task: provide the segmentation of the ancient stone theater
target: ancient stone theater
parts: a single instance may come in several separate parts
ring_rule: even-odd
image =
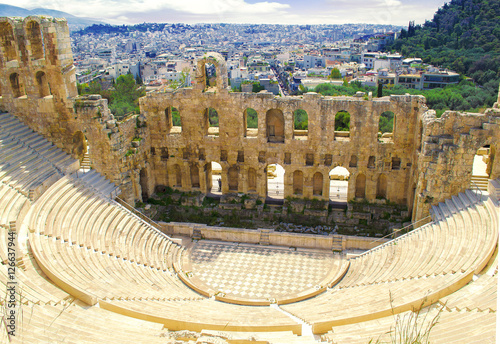
[[[483,113],[446,112],[439,118],[427,108],[424,96],[405,95],[376,98],[364,93],[351,97],[325,97],[312,92],[299,96],[276,96],[267,92],[255,93],[233,92],[228,88],[226,60],[218,53],[208,53],[197,62],[194,87],[149,92],[140,101],[140,114],[116,119],[100,95],[78,96],[67,21],[39,15],[25,18],[0,18],[0,277],[2,314],[0,336],[3,343],[349,343],[389,342],[402,333],[417,332],[435,343],[494,343],[496,335],[500,166],[496,153],[500,147],[500,100]],[[346,200],[370,205],[382,201],[407,207],[413,230],[381,238],[277,232],[273,230],[212,227],[193,223],[157,223],[130,206],[166,188],[205,195],[213,190],[213,162],[220,164],[220,193],[223,198],[247,196],[257,203],[265,204],[270,192],[268,185],[268,166],[278,164],[284,169],[282,198],[324,201],[330,200],[330,170],[341,166],[348,171]],[[394,114],[393,134],[379,135],[379,116],[389,111]],[[476,157],[486,166],[482,189],[471,183]],[[336,113],[349,112],[349,131],[335,132]],[[298,109],[308,114],[308,130],[297,130],[293,124]],[[257,128],[247,128],[248,109],[257,114]],[[216,77],[207,81],[206,64],[214,65]],[[218,126],[210,124],[211,113],[218,114]],[[81,167],[84,160],[91,161],[91,169]]]

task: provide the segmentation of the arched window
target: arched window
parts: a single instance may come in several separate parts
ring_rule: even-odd
[[[7,22],[2,22],[0,25],[0,41],[3,48],[4,53],[4,57],[6,61],[10,61],[16,59],[17,57],[15,46],[15,42],[13,32],[12,26]]]
[[[19,76],[17,73],[12,73],[10,76],[10,82],[14,98],[15,97],[16,98],[20,97],[24,95],[24,89]]]
[[[148,187],[148,177],[146,168],[143,168],[140,170],[139,183],[141,187],[141,196],[143,201],[147,200],[149,198]]]
[[[359,174],[356,178],[355,193],[355,197],[358,198],[365,198],[365,194],[366,178],[364,174]]]
[[[370,168],[375,168],[375,156],[370,156],[368,162],[367,167]]]
[[[395,117],[393,112],[389,111],[385,111],[380,115],[379,122],[379,133],[380,137],[379,139],[383,142],[391,142],[393,139],[394,130],[395,126]]]
[[[216,74],[216,68],[214,64],[210,63],[206,63],[204,67],[205,69],[205,79],[206,87],[215,87],[217,84],[216,79],[217,75]]]
[[[212,108],[207,108],[205,111],[204,115],[204,119],[206,130],[207,135],[212,136],[219,136],[219,116],[216,110]]]
[[[384,175],[386,174],[380,174],[378,178],[377,185],[377,190],[376,197],[378,198],[382,198],[382,199],[386,198],[387,190],[387,177]]]
[[[27,35],[30,42],[31,48],[31,55],[33,60],[40,59],[44,57],[44,50],[43,43],[42,34],[39,23],[35,21],[30,21],[27,25]]]
[[[293,193],[296,195],[302,195],[303,193],[303,172],[299,170],[295,170],[293,174]]]
[[[50,95],[50,87],[48,83],[47,78],[45,73],[41,71],[40,71],[36,73],[36,80],[39,96],[40,97],[42,98]]]
[[[238,182],[239,174],[238,167],[234,166],[233,166],[229,168],[228,173],[228,182],[229,190],[232,191],[238,191]]]
[[[249,168],[248,171],[248,191],[252,191],[255,192],[256,190],[257,183],[256,178],[256,170],[252,168]]]
[[[349,112],[342,110],[338,112],[337,112],[335,116],[335,125],[334,123],[335,131],[335,140],[339,140],[340,141],[344,140],[348,140],[350,136],[350,116]]]
[[[244,111],[243,120],[243,124],[244,128],[243,132],[246,138],[247,137],[257,137],[258,133],[258,116],[257,112],[253,109],[252,108],[248,108]]]
[[[293,112],[294,121],[294,136],[292,136],[296,139],[302,140],[307,139],[308,133],[308,115],[306,111],[302,109],[298,109]]]
[[[195,188],[199,188],[200,186],[200,182],[199,169],[197,165],[192,165],[190,166],[191,182],[191,187]]]
[[[322,173],[318,172],[316,172],[313,176],[313,195],[317,196],[321,196],[323,193],[323,177]]]
[[[272,109],[267,111],[266,116],[266,126],[268,142],[279,142],[284,143],[284,119],[283,112],[278,109]]]

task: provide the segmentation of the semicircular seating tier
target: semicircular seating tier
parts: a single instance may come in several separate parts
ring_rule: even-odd
[[[423,304],[428,305],[459,289],[471,281],[473,275],[479,273],[487,264],[496,248],[498,237],[498,208],[491,199],[468,191],[451,198],[433,208],[434,221],[394,240],[388,242],[350,260],[350,267],[344,278],[332,289],[314,298],[289,305],[283,306],[285,310],[311,324],[315,333],[323,333],[335,326],[366,321],[410,310]]]

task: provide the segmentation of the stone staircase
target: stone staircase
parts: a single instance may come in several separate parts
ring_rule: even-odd
[[[89,169],[91,168],[91,164],[90,155],[87,153],[85,153],[81,161],[80,162],[80,169]]]
[[[470,187],[475,190],[476,186],[482,191],[487,191],[489,178],[486,176],[477,176],[473,175],[471,178],[471,179]]]

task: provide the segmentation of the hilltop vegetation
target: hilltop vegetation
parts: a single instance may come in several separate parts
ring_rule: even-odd
[[[437,10],[432,21],[427,21],[421,26],[410,23],[408,30],[402,29],[400,39],[395,40],[393,44],[387,47],[388,50],[399,51],[402,55],[410,57],[420,57],[427,63],[448,68],[473,79],[476,83],[485,87],[498,89],[500,78],[500,0],[453,0]]]
[[[99,94],[104,98],[108,99],[109,108],[118,120],[119,119],[130,113],[139,113],[139,108],[138,99],[143,96],[145,96],[145,88],[137,85],[134,77],[130,74],[118,76],[113,89],[107,90],[103,90],[98,82],[95,81],[89,84],[77,84],[79,95],[88,94]]]

